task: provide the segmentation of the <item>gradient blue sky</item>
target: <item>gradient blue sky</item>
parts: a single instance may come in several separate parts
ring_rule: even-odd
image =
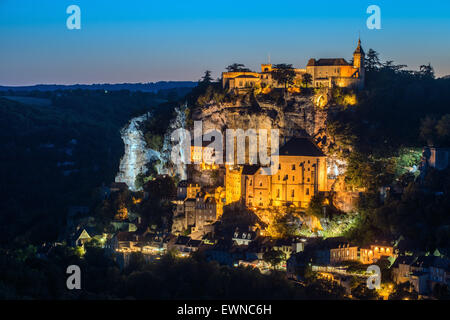
[[[431,62],[438,76],[450,74],[450,0],[409,1],[397,0],[288,1],[204,0],[178,1],[146,0],[38,0],[0,0],[0,85],[28,85],[42,83],[54,84],[145,82],[164,80],[198,80],[206,69],[211,69],[216,78],[229,63],[240,62],[254,69],[267,62],[269,52],[273,63],[291,63],[297,67],[304,67],[309,58],[343,57],[349,60],[356,45],[359,31],[365,50],[372,48],[380,52],[382,60],[393,60],[398,63],[407,64],[410,69],[417,69],[420,64]],[[82,30],[67,30],[66,25],[66,8],[73,3],[81,7]],[[366,28],[367,7],[373,3],[381,7],[382,30],[370,30]]]

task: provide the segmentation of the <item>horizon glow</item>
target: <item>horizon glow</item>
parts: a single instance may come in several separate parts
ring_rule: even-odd
[[[222,3],[200,0],[191,2],[179,1],[164,2],[150,1],[63,0],[59,1],[43,0],[0,0],[0,38],[2,42],[0,53],[0,85],[15,86],[42,84],[143,83],[161,81],[198,80],[206,69],[211,70],[215,79],[231,63],[240,62],[257,71],[261,63],[267,63],[270,55],[271,63],[289,63],[300,68],[304,68],[309,58],[325,58],[340,57],[350,60],[360,34],[364,51],[372,48],[379,52],[383,61],[392,60],[396,63],[409,65],[407,69],[417,70],[421,64],[431,63],[437,76],[450,75],[450,17],[450,3],[437,0],[421,1],[363,1],[359,0],[327,1],[319,6],[311,1],[240,1],[232,0]],[[382,30],[370,30],[366,28],[367,7],[374,4],[381,8]],[[68,30],[66,8],[73,3],[81,8],[81,30]]]

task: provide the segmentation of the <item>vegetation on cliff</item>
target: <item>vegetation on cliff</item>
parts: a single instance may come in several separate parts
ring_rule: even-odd
[[[442,171],[439,175],[430,171],[424,179],[417,177],[422,147],[428,143],[449,147],[450,117],[447,113],[450,102],[450,81],[446,79],[435,79],[431,65],[422,65],[419,71],[404,71],[404,65],[396,65],[391,61],[382,63],[375,51],[370,50],[367,56],[366,67],[366,89],[358,93],[356,107],[342,110],[333,114],[329,119],[328,132],[334,143],[333,148],[339,154],[347,159],[348,165],[346,179],[348,183],[357,187],[364,187],[367,191],[360,202],[358,224],[350,236],[363,242],[368,242],[377,238],[402,236],[412,241],[417,249],[430,250],[443,246],[448,248],[450,244],[446,240],[450,218],[448,214],[447,173]],[[387,199],[381,199],[379,193],[380,187],[390,187]],[[403,190],[403,195],[396,194],[396,190]]]

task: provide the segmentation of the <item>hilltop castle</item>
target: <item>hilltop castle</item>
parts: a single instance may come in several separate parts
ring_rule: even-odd
[[[302,79],[305,74],[311,75],[312,85],[314,88],[326,87],[330,88],[335,86],[340,87],[351,87],[359,89],[363,89],[365,75],[364,64],[365,54],[359,38],[357,47],[353,54],[353,64],[349,63],[343,58],[310,59],[305,69],[294,68],[296,75],[293,86],[300,88],[302,84]],[[242,89],[260,86],[262,89],[282,87],[282,84],[277,83],[272,76],[272,71],[275,70],[272,64],[261,64],[261,72],[244,71],[224,72],[222,74],[223,87],[231,89]]]

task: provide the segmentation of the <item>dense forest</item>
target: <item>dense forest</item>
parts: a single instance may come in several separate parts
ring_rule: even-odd
[[[164,125],[163,117],[167,123],[172,116],[174,106],[172,102],[188,90],[170,90],[153,93],[122,91],[86,90],[77,89],[60,91],[4,92],[0,99],[0,190],[3,196],[0,206],[0,243],[2,247],[20,247],[26,244],[40,244],[47,241],[55,241],[62,226],[69,206],[95,206],[99,198],[99,187],[112,183],[119,167],[119,162],[124,150],[119,130],[133,117],[152,111]]]
[[[405,238],[409,242],[408,246],[420,251],[431,251],[437,248],[449,248],[450,218],[449,170],[438,172],[431,169],[419,176],[419,166],[423,148],[427,146],[450,147],[450,78],[435,79],[433,68],[429,65],[422,65],[419,71],[405,71],[406,65],[396,65],[391,61],[381,62],[377,52],[371,49],[366,56],[366,88],[358,93],[358,104],[354,107],[335,113],[330,122],[328,130],[334,139],[335,149],[348,161],[347,182],[356,187],[364,187],[367,191],[361,199],[358,210],[359,214],[358,225],[349,236],[364,243],[376,238]],[[381,199],[379,192],[381,187],[389,187],[390,191],[386,199]]]

